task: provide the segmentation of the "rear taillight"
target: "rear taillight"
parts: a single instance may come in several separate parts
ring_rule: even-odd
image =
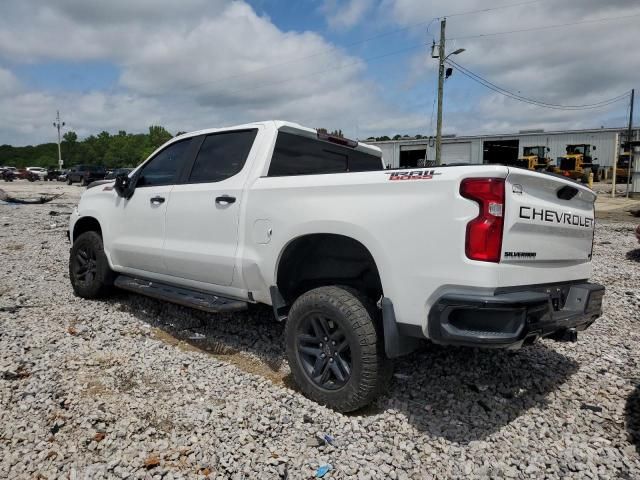
[[[464,197],[476,201],[479,205],[479,215],[467,224],[465,249],[467,258],[474,260],[492,262],[499,262],[501,255],[501,248],[504,224],[505,186],[504,178],[469,178],[461,181],[460,194]]]

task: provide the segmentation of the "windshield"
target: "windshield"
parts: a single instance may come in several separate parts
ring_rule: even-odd
[[[526,156],[537,156],[541,157],[542,156],[541,149],[540,147],[524,147],[523,155]]]
[[[569,145],[567,148],[567,153],[570,154],[580,154],[584,155],[585,153],[586,146],[584,145]]]

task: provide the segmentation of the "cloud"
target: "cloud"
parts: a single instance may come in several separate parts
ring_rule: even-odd
[[[365,15],[373,8],[374,0],[325,0],[320,10],[326,17],[328,23],[331,28],[339,30],[345,30],[353,27],[362,21]]]
[[[339,128],[353,137],[399,133],[429,133],[435,62],[429,56],[426,48],[405,62],[373,64],[336,46],[318,33],[280,30],[268,17],[260,15],[246,2],[226,0],[115,0],[95,3],[82,0],[33,1],[5,0],[0,25],[0,143],[25,144],[54,139],[51,124],[58,107],[68,125],[82,136],[102,130],[144,131],[151,124],[161,124],[173,131],[227,125],[277,117],[316,127]],[[451,16],[447,23],[448,49],[467,48],[456,60],[504,88],[547,102],[567,104],[591,103],[631,89],[640,71],[640,57],[629,50],[640,41],[638,18],[479,38],[459,38],[480,34],[640,13],[636,0],[567,0],[559,3],[547,1],[471,15]],[[445,87],[445,132],[463,134],[512,131],[524,128],[572,128],[611,125],[623,118],[626,105],[620,102],[604,110],[565,112],[541,109],[500,97],[455,72]],[[392,40],[410,45],[425,41],[424,27],[433,16],[486,8],[481,0],[380,0],[352,0],[345,2],[325,0],[322,9],[333,28],[351,28],[364,22],[381,32],[410,26]],[[22,86],[8,65],[96,61],[115,66],[120,75],[115,87],[97,91],[41,91]],[[369,57],[386,53],[385,45],[365,43]],[[429,27],[432,34],[438,30],[436,22]],[[380,73],[391,68],[383,80]]]
[[[474,38],[463,38],[477,35],[640,14],[637,0],[567,0],[562,2],[546,1],[470,15],[450,16],[447,21],[447,52],[463,47],[466,51],[453,59],[474,72],[509,90],[541,101],[566,105],[587,104],[614,97],[633,88],[640,72],[640,56],[630,54],[630,45],[637,45],[640,40],[639,17],[609,22],[597,22],[551,29]],[[513,100],[498,99],[496,94],[475,84],[456,70],[446,86],[448,129],[467,132],[496,131],[511,131],[518,128],[585,127],[598,127],[612,118],[620,118],[627,105],[622,102],[603,109],[574,112],[561,112],[529,106]],[[478,0],[445,1],[403,0],[384,0],[379,10],[388,12],[394,24],[410,27],[436,16],[483,9],[489,6]],[[432,74],[435,60],[430,65],[422,60],[423,55],[412,63],[413,81],[425,81]],[[429,30],[438,40],[439,29],[435,22]],[[472,95],[464,93],[470,88],[474,91]],[[415,27],[408,31],[419,32]]]
[[[20,91],[21,87],[19,82],[15,75],[10,71],[1,67],[0,68],[0,97],[14,94]]]
[[[267,18],[259,15],[246,3],[240,1],[206,0],[134,2],[119,0],[88,8],[83,0],[63,0],[53,3],[42,0],[31,2],[29,13],[23,2],[14,0],[7,3],[0,21],[0,57],[13,63],[99,60],[115,64],[120,72],[118,84],[113,90],[68,93],[24,92],[18,96],[0,97],[3,112],[11,112],[18,123],[0,118],[0,142],[31,143],[51,138],[48,118],[59,107],[68,125],[81,135],[103,130],[145,130],[151,123],[159,123],[173,130],[187,130],[281,117],[316,127],[338,128],[357,135],[359,120],[378,112],[394,112],[393,108],[384,105],[376,98],[376,87],[365,79],[365,63],[312,32],[281,31]]]

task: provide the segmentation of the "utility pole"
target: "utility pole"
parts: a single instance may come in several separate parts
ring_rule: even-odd
[[[436,165],[441,165],[442,124],[443,94],[445,70],[445,39],[446,17],[441,20],[439,48],[439,53],[438,57],[439,61],[438,92],[438,107],[437,120],[436,143]]]
[[[63,164],[61,154],[61,127],[65,126],[65,122],[60,122],[60,120],[59,109],[57,112],[56,122],[53,123],[53,126],[57,128],[58,142],[57,141],[58,151],[58,165],[60,169],[62,168]]]
[[[628,143],[629,159],[627,177],[627,186],[626,197],[629,198],[630,183],[631,175],[631,165],[633,160],[632,139],[633,110],[634,108],[634,97],[635,89],[631,90],[630,108],[630,112],[628,130],[627,139]]]

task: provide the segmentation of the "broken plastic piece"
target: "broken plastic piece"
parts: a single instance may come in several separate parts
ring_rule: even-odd
[[[325,464],[320,466],[319,466],[315,474],[316,478],[323,478],[327,473],[333,469],[332,465],[330,464]]]

